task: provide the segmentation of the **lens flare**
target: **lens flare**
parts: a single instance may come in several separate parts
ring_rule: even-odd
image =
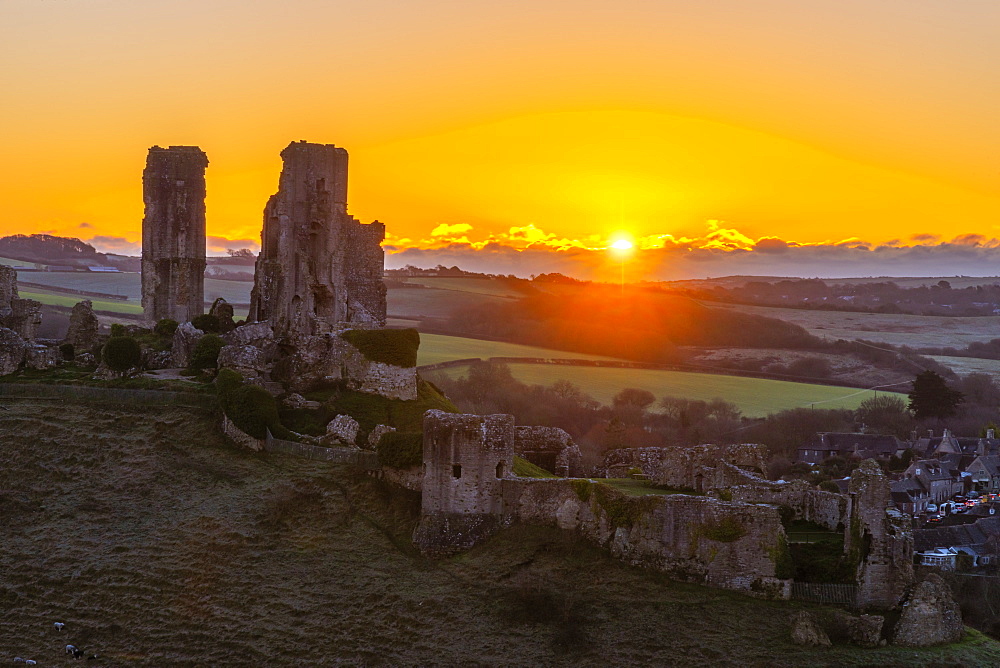
[[[629,250],[633,248],[632,242],[624,239],[616,241],[612,243],[611,248],[618,250]]]

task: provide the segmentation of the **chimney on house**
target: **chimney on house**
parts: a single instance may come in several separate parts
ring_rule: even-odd
[[[988,429],[986,434],[986,438],[992,441],[995,437],[995,430],[993,429]]]
[[[928,429],[927,432],[927,434],[928,438],[932,438],[934,437],[934,433],[932,429]]]

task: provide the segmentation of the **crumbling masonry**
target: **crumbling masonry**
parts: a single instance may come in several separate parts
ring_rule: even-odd
[[[269,322],[276,336],[295,339],[326,334],[346,325],[384,327],[386,315],[385,288],[382,279],[384,255],[380,245],[386,231],[381,223],[362,224],[347,213],[347,150],[331,145],[302,142],[291,143],[281,154],[284,161],[277,194],[271,197],[265,209],[261,251],[258,257],[251,300],[250,320]]]
[[[142,256],[142,303],[146,319],[153,323],[167,317],[185,323],[204,312],[204,275],[206,260],[205,172],[208,162],[207,155],[196,146],[172,146],[165,149],[154,145],[149,151],[143,175],[143,194],[144,206]]]

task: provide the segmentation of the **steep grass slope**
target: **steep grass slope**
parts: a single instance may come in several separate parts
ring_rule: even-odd
[[[673,583],[657,575],[622,565],[566,533],[517,526],[468,554],[435,564],[414,553],[409,542],[419,498],[345,468],[283,456],[245,452],[218,436],[212,414],[188,408],[150,406],[125,410],[114,406],[4,398],[0,424],[0,661],[32,657],[42,665],[69,665],[61,648],[68,642],[101,654],[97,665],[132,666],[539,665],[600,666],[618,664],[737,666],[998,665],[1000,646],[972,632],[960,645],[928,650],[803,649],[788,643],[788,619],[801,605],[760,602],[721,591]],[[60,634],[51,627],[57,619],[67,625]]]

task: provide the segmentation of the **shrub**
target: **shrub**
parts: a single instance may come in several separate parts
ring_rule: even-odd
[[[408,329],[350,330],[341,334],[342,338],[360,351],[363,356],[370,361],[384,363],[402,367],[412,367],[416,365],[418,348],[420,343],[419,332],[415,329]]]
[[[69,361],[74,360],[75,356],[75,352],[73,344],[69,343],[65,343],[58,346],[64,360]]]
[[[124,372],[141,364],[141,349],[138,343],[134,339],[123,336],[113,336],[105,345],[102,351],[102,359],[108,367],[115,371]]]
[[[206,333],[216,333],[220,331],[220,324],[217,317],[209,314],[202,314],[192,319],[192,325],[196,328]]]
[[[220,336],[213,334],[207,334],[200,338],[194,348],[189,365],[190,369],[205,369],[217,367],[218,361],[218,356],[221,349],[225,344]]]
[[[255,438],[265,439],[269,429],[273,436],[289,440],[297,440],[297,436],[281,424],[276,399],[260,386],[244,384],[241,374],[223,368],[216,380],[216,389],[220,405],[227,416],[240,430]]]
[[[112,337],[124,337],[128,335],[127,330],[125,326],[119,323],[112,324],[110,329]]]
[[[377,446],[377,451],[380,464],[397,468],[406,468],[420,465],[422,461],[422,451],[423,435],[419,432],[410,433],[404,432],[389,432],[382,435]]]
[[[176,320],[166,318],[158,321],[154,328],[154,333],[159,336],[164,337],[173,337],[174,334],[179,324]]]

